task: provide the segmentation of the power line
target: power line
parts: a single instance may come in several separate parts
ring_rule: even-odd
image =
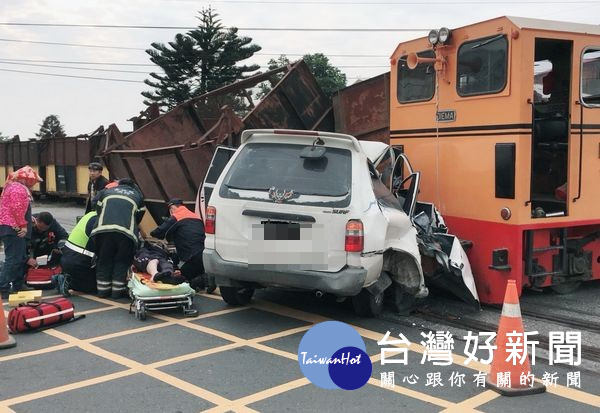
[[[9,42],[27,43],[38,44],[51,45],[98,48],[132,50],[146,50],[151,47],[145,48],[127,47],[119,46],[93,45],[87,44],[73,43],[53,42],[39,41],[16,39],[12,39],[0,38],[0,41]],[[386,58],[390,55],[355,54],[325,54],[329,57],[355,57],[359,58],[366,57],[373,57]],[[276,56],[284,55],[289,56],[303,56],[308,53],[256,53],[253,55]]]
[[[95,62],[73,61],[54,60],[32,59],[20,59],[4,58],[0,57],[0,61],[21,62],[47,63],[70,64],[98,65],[102,65],[127,66],[147,66],[154,67],[157,65],[150,63],[127,63],[105,62]]]
[[[87,79],[109,81],[123,82],[132,83],[144,83],[143,81],[129,80],[123,79],[109,78],[93,77],[72,75],[56,74],[40,72],[26,71],[1,68],[0,67],[0,71],[20,73],[42,75],[60,77],[70,78]]]
[[[55,68],[73,70],[101,71],[104,72],[129,73],[149,75],[150,71],[143,71],[123,70],[111,69],[93,68],[77,67],[57,65],[53,65],[33,63],[26,63],[10,61],[6,61],[0,58],[0,64],[5,64],[23,66],[45,67],[50,68]],[[387,65],[339,65],[341,66],[334,66],[341,69],[356,68],[387,68]],[[258,66],[261,68],[266,68],[269,66],[267,64],[263,64]],[[159,67],[156,65],[151,65],[158,69]]]
[[[53,45],[70,46],[83,47],[100,48],[111,49],[134,50],[147,50],[144,48],[125,47],[117,46],[106,46],[100,45],[82,44],[72,43],[52,42],[38,41],[15,39],[10,39],[0,38],[0,41],[8,42],[29,43],[36,44]]]
[[[109,62],[72,61],[70,60],[57,60],[35,59],[22,59],[6,58],[0,57],[0,61],[42,63],[68,64],[79,65],[96,65],[119,66],[136,66],[155,67],[157,64],[149,63],[131,63]],[[332,54],[326,54],[327,57],[349,57],[356,58],[360,57],[367,58],[385,58],[390,57],[385,55],[354,55]],[[300,57],[310,53],[301,54],[271,53],[256,53],[252,56],[300,56]]]
[[[193,30],[198,28],[198,26],[191,27],[187,26],[162,26],[140,25],[118,25],[96,24],[76,24],[54,23],[28,23],[6,22],[0,22],[0,26],[18,26],[41,27],[59,27],[82,28],[106,28],[129,29],[157,29],[180,30]],[[312,32],[417,32],[431,30],[428,28],[295,28],[241,27],[237,27],[238,30],[251,31],[289,31]]]
[[[597,4],[598,1],[587,0],[579,1],[563,1],[559,0],[553,1],[543,1],[539,0],[527,1],[504,1],[500,0],[494,1],[428,1],[421,2],[415,1],[402,1],[398,2],[386,1],[375,1],[371,2],[363,1],[338,1],[316,0],[311,1],[301,0],[297,1],[285,0],[251,0],[247,1],[239,0],[211,0],[204,3],[241,4],[298,4],[317,5],[321,4],[330,5],[400,5],[398,6],[415,5],[423,6],[432,5],[468,5],[491,4]],[[189,2],[192,1],[197,2],[197,0],[165,0],[174,2],[179,1]]]
[[[0,64],[4,64],[24,66],[46,67],[49,68],[57,68],[73,70],[77,70],[98,71],[106,72],[129,73],[144,74],[148,75],[149,72],[138,71],[126,70],[108,69],[96,68],[74,67],[65,66],[59,65],[52,65],[32,63],[24,63],[18,62],[4,61],[0,58]]]
[[[329,57],[351,57],[362,58],[366,57],[383,58],[388,58],[390,55],[384,55],[362,54],[334,54],[322,53]],[[287,56],[303,56],[307,54],[312,54],[310,53],[256,53],[253,55],[276,56],[284,55]]]

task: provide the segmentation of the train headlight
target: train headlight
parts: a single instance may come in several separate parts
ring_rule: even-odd
[[[434,46],[438,43],[439,39],[439,34],[437,30],[431,30],[428,35],[428,40],[432,46]]]
[[[443,26],[440,30],[439,28],[438,35],[439,41],[441,44],[445,44],[449,40],[451,36],[451,32],[448,28],[444,27]]]
[[[510,219],[512,214],[510,209],[507,207],[505,207],[501,209],[500,214],[503,220],[509,220]]]

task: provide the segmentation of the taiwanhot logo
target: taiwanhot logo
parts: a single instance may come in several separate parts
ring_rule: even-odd
[[[354,390],[363,387],[372,375],[372,364],[367,354],[364,341],[358,332],[350,326],[344,323],[336,321],[327,321],[314,326],[307,331],[301,340],[298,351],[298,361],[303,374],[314,384],[325,389],[337,389]]]

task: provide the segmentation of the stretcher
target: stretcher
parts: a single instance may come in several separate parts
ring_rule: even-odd
[[[195,292],[187,282],[178,285],[174,285],[151,281],[151,276],[146,273],[140,273],[132,270],[129,277],[128,286],[131,302],[129,312],[135,314],[137,320],[145,320],[147,311],[152,311],[181,308],[185,317],[197,317],[198,311],[194,308],[193,299]]]

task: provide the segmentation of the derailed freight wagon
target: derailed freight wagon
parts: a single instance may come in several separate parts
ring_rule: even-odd
[[[89,180],[88,164],[96,159],[96,155],[104,138],[104,131],[102,126],[89,135],[82,135],[70,137],[61,137],[39,140],[19,141],[18,138],[7,142],[0,143],[0,187],[4,186],[6,176],[11,172],[23,166],[28,165],[35,169],[44,180],[33,187],[33,194],[66,198],[87,198],[87,187]],[[109,173],[104,170],[105,176]]]
[[[391,143],[402,147],[416,169],[422,172],[420,199],[434,202],[455,234],[474,242],[469,254],[476,278],[477,288],[482,302],[501,304],[507,279],[516,280],[518,287],[551,287],[559,293],[571,292],[583,281],[600,278],[600,188],[598,184],[600,133],[600,28],[596,26],[510,17],[502,17],[448,31],[444,28],[432,31],[428,37],[401,43],[391,56],[390,109]]]
[[[16,137],[11,140],[0,143],[0,187],[4,187],[5,181],[8,174],[26,165],[30,166],[44,178],[44,169],[42,166],[38,142],[33,140],[21,142]],[[45,188],[44,183],[37,183],[32,189],[34,193],[44,192]]]
[[[302,60],[291,65],[245,79],[194,98],[151,120],[125,137],[113,124],[107,129],[107,139],[102,149],[102,156],[113,177],[131,177],[137,182],[145,197],[148,210],[157,223],[167,214],[166,201],[171,198],[181,198],[192,210],[196,201],[198,190],[204,179],[216,146],[222,143],[234,147],[238,145],[241,131],[248,128],[261,128],[270,127],[333,131],[333,112],[330,101],[321,91],[309,69]],[[264,82],[269,82],[273,89],[257,102],[252,97],[253,88]]]

